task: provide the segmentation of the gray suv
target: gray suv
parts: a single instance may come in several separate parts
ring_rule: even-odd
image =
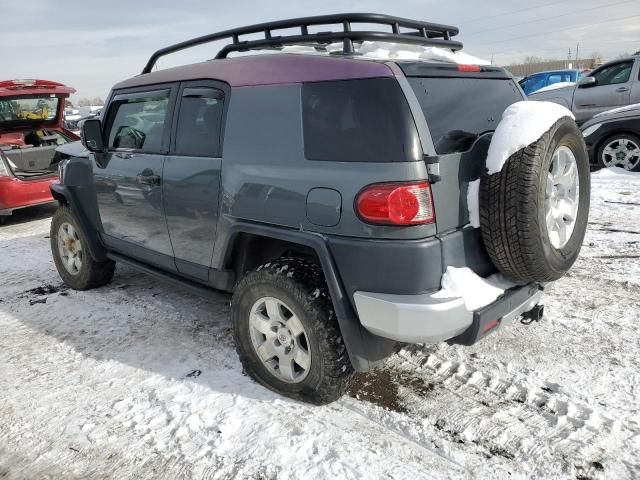
[[[61,203],[51,225],[51,248],[57,269],[68,286],[82,290],[109,284],[117,261],[207,295],[214,289],[232,292],[232,317],[235,343],[245,371],[262,384],[287,396],[323,404],[342,396],[353,373],[374,368],[403,343],[449,342],[470,345],[522,314],[538,319],[543,283],[562,277],[576,258],[584,235],[588,205],[588,164],[581,135],[572,119],[560,121],[537,143],[515,154],[500,173],[488,176],[484,164],[491,135],[506,107],[524,97],[512,78],[500,68],[429,61],[368,60],[356,52],[361,41],[373,40],[458,50],[457,28],[375,14],[346,14],[288,20],[219,32],[157,51],[141,74],[114,86],[100,118],[87,120],[83,128],[84,153],[68,151],[52,195]],[[467,267],[483,278],[501,271],[516,281],[499,299],[480,309],[468,310],[463,298],[439,296],[442,276],[448,267]],[[151,72],[158,57],[219,39],[232,39],[212,61]],[[312,54],[266,54],[225,58],[232,52],[300,45],[312,46]],[[480,229],[469,226],[468,185],[480,178]],[[572,220],[561,216],[557,207],[570,195],[580,208]],[[351,28],[353,23],[381,24],[385,31],[358,31]],[[309,26],[342,24],[340,31],[309,33]],[[550,242],[551,230],[566,232],[561,242]],[[331,54],[325,50],[337,41],[343,48]],[[281,29],[299,29],[299,34],[279,35]],[[245,34],[261,34],[262,39],[242,40]]]

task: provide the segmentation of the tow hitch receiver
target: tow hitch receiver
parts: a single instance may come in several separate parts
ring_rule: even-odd
[[[522,314],[521,323],[525,325],[530,325],[531,323],[540,321],[543,317],[544,313],[544,305],[537,304],[530,310]]]

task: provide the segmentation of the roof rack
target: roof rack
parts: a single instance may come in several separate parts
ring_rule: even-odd
[[[226,58],[230,52],[255,50],[269,48],[281,48],[286,45],[313,44],[320,46],[334,42],[343,41],[343,54],[356,54],[353,44],[354,41],[359,42],[370,40],[439,47],[457,50],[462,48],[462,42],[450,40],[460,32],[456,27],[413,20],[380,14],[360,13],[348,13],[306,17],[264,23],[227,30],[195,38],[158,50],[151,56],[141,74],[150,73],[159,58],[185,49],[228,38],[233,41],[217,52],[216,59]],[[351,31],[352,23],[362,23],[383,25],[389,27],[391,31]],[[326,31],[315,33],[309,33],[308,26],[327,25],[342,24],[342,31]],[[273,31],[300,27],[300,35],[273,35]],[[241,40],[240,35],[263,34],[264,38],[253,40]],[[409,28],[410,32],[400,30]]]

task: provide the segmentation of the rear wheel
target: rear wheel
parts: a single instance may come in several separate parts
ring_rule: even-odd
[[[613,136],[604,141],[598,150],[598,162],[604,167],[619,167],[629,171],[637,172],[640,171],[640,138],[633,134],[621,133]]]
[[[283,395],[317,404],[325,404],[340,398],[348,388],[352,374],[352,367],[342,339],[324,278],[320,266],[314,262],[300,258],[284,258],[265,264],[245,276],[236,287],[232,302],[232,315],[236,348],[245,371],[259,383]]]
[[[71,212],[68,206],[64,205],[57,209],[52,219],[50,235],[52,255],[58,272],[65,284],[76,290],[85,290],[101,286],[110,282],[114,274],[116,264],[112,261],[98,262],[93,259],[89,253],[85,233]]]

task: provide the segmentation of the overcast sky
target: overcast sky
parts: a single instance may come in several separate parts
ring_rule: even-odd
[[[234,0],[230,1],[200,0],[165,1],[161,0],[109,1],[68,0],[62,1],[44,0],[12,1],[3,0],[1,8],[3,21],[0,30],[0,79],[25,78],[42,78],[61,81],[77,89],[76,100],[83,97],[105,97],[113,83],[139,73],[153,50],[193,37],[233,27],[291,17],[344,12],[375,12],[455,25],[460,28],[459,39],[464,42],[466,52],[489,59],[500,65],[518,62],[530,55],[548,58],[566,58],[571,48],[572,57],[579,42],[581,58],[597,51],[607,60],[640,50],[640,0],[566,0],[553,2],[549,0],[448,0],[373,0],[349,1],[327,0],[311,4],[301,1]],[[217,51],[214,44],[168,57],[159,64],[164,67],[211,58]]]

